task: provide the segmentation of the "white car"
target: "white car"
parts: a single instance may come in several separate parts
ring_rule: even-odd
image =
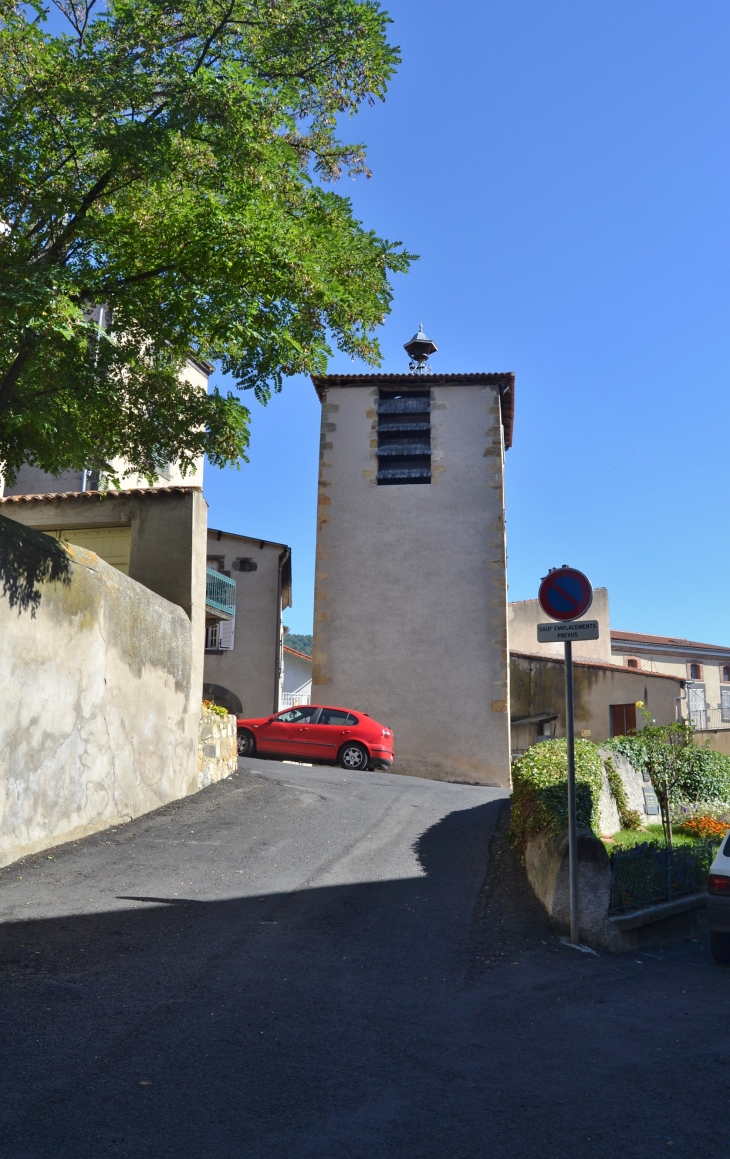
[[[718,964],[730,965],[730,834],[724,838],[719,851],[711,866],[708,879],[708,893],[707,912],[710,930],[711,950],[714,959]]]

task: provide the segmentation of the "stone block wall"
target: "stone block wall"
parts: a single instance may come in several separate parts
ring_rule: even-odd
[[[198,751],[198,787],[202,788],[230,776],[238,766],[236,715],[229,714],[223,717],[217,714],[209,707],[203,704],[201,716]]]

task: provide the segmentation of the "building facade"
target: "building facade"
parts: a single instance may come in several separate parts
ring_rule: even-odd
[[[625,735],[644,726],[644,720],[636,705],[640,700],[658,724],[669,724],[676,719],[683,686],[681,678],[657,672],[638,672],[619,665],[598,660],[578,659],[573,663],[575,728],[577,737],[598,743],[616,735]],[[510,670],[512,758],[518,757],[534,744],[548,739],[566,737],[565,702],[565,659],[550,655],[523,654],[510,649]]]
[[[99,489],[100,481],[98,476],[86,470],[68,470],[58,475],[52,475],[32,465],[24,464],[20,469],[14,483],[8,487],[0,474],[0,497],[8,496],[85,493]],[[124,475],[125,463],[120,459],[109,464],[120,474],[121,490],[133,490],[182,486],[202,488],[204,461],[202,455],[196,462],[194,470],[183,476],[177,464],[170,463],[152,486],[143,475]],[[190,356],[181,373],[182,377],[202,391],[207,392],[209,376],[214,366]]]
[[[673,675],[685,682],[686,694],[681,703],[681,715],[691,717],[698,732],[712,732],[730,729],[730,648],[678,638],[611,631],[611,645],[614,662],[638,672],[661,672]]]
[[[394,730],[396,758],[392,771],[436,779],[503,786],[509,785],[509,692],[504,491],[504,453],[511,443],[514,400],[514,374],[409,374],[331,375],[312,379],[322,404],[314,627],[312,700],[363,710]]]
[[[285,545],[208,528],[207,557],[209,599],[206,631],[203,692],[205,696],[240,716],[265,716],[278,710],[281,705],[283,674],[283,610],[291,604],[291,550]],[[215,591],[216,579],[229,593],[228,615],[221,615],[221,609],[226,607],[226,591]]]
[[[283,649],[283,674],[281,704],[282,709],[298,705],[311,703],[312,679],[312,657],[284,644]]]

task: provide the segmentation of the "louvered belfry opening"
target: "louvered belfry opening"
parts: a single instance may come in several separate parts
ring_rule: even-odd
[[[384,485],[431,484],[430,389],[401,392],[381,390],[379,395],[378,412],[378,463],[377,484]]]

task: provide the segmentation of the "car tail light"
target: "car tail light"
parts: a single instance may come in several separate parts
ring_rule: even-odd
[[[730,876],[718,874],[710,874],[708,878],[708,891],[710,895],[719,896],[725,896],[730,897]]]

